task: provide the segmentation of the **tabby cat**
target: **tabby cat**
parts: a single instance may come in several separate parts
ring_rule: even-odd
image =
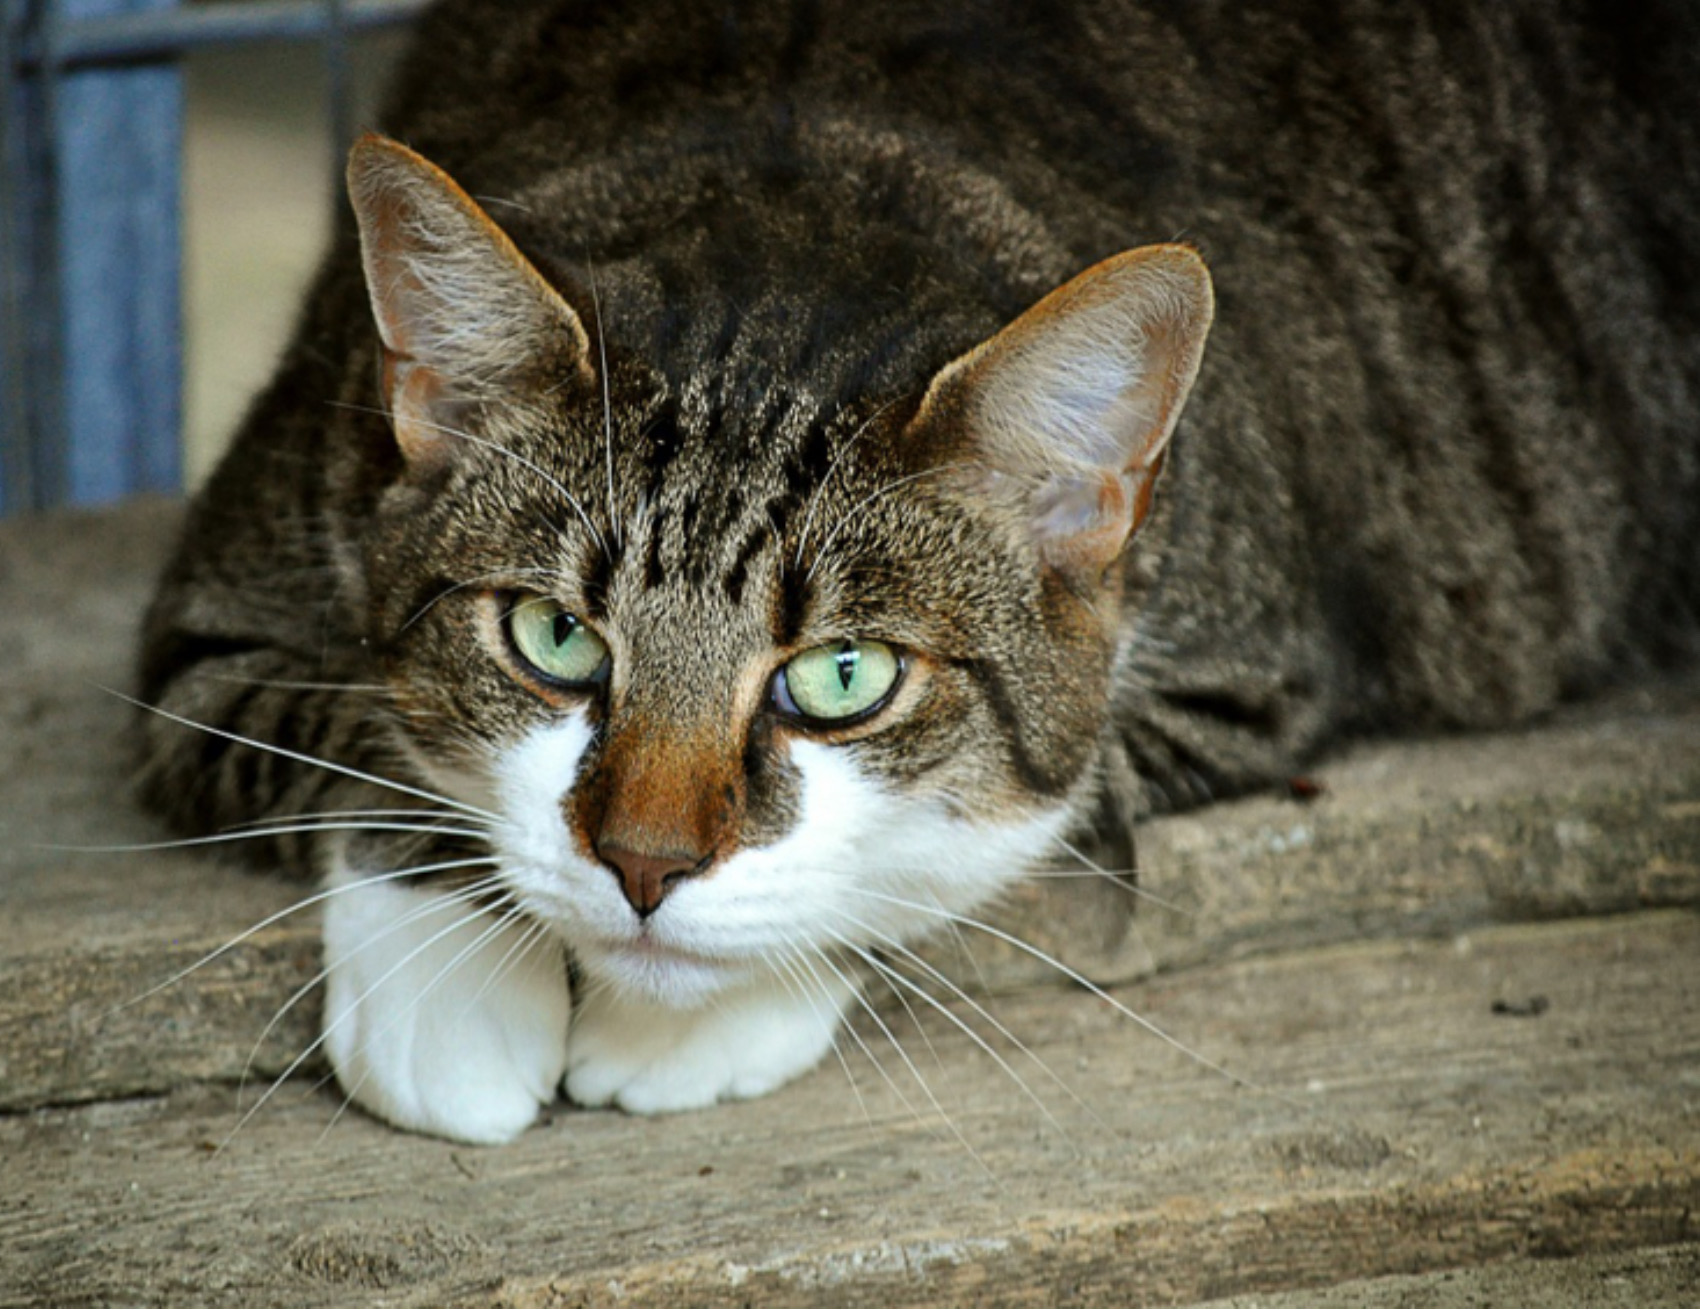
[[[348,162],[353,214],[316,282],[292,348],[194,509],[145,629],[146,794],[186,830],[247,829],[285,867],[325,879],[326,1047],[347,1095],[394,1125],[476,1142],[511,1138],[557,1095],[655,1113],[768,1092],[831,1050],[858,951],[897,948],[1071,851],[1125,871],[1141,817],[1270,783],[1348,732],[1503,725],[1609,680],[1694,655],[1700,600],[1700,8],[1571,0],[1196,0],[795,0],[791,3],[452,0],[426,17],[385,119]]]

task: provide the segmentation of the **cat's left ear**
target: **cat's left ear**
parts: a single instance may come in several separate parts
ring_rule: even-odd
[[[487,398],[541,393],[572,372],[593,383],[588,337],[577,314],[478,205],[447,173],[406,146],[370,133],[352,147],[346,174],[358,223],[365,276],[384,351],[383,388],[396,440],[411,467],[437,466],[464,452],[465,443],[452,435],[464,428],[468,408]]]
[[[963,425],[976,463],[1027,495],[1035,537],[1046,560],[1065,571],[1096,577],[1116,558],[1148,513],[1172,434],[1197,374],[1213,312],[1212,282],[1201,258],[1190,246],[1161,245],[1133,250],[1100,262],[1052,293],[992,338],[946,367],[934,380],[916,422],[941,421]]]

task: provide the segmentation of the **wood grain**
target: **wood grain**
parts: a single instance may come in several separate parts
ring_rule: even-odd
[[[1694,1241],[1700,1194],[1695,1075],[1700,1052],[1700,918],[1670,911],[1484,931],[1462,942],[1377,942],[1213,966],[1118,990],[1119,999],[1254,1084],[1238,1084],[1153,1039],[1106,1006],[1053,990],[1000,998],[994,1011],[1070,1089],[1009,1053],[1044,1109],[949,1025],[930,1025],[933,1049],[907,1041],[943,1116],[869,1031],[894,1087],[857,1054],[823,1069],[777,1097],[654,1122],[606,1112],[562,1112],[508,1148],[476,1150],[401,1135],[340,1108],[335,1093],[291,1084],[241,1128],[231,1094],[217,1088],[0,1118],[0,1151],[11,1177],[0,1210],[0,1299],[28,1304],[58,1301],[758,1305],[1174,1303],[1479,1264],[1519,1255],[1561,1256]],[[1540,994],[1550,1005],[1535,1019],[1494,1015],[1493,1001]]]

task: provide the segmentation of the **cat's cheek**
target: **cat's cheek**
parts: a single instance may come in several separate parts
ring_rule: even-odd
[[[549,923],[570,940],[581,937],[587,926],[605,929],[622,921],[627,910],[610,873],[577,855],[562,810],[563,799],[571,793],[593,734],[585,714],[574,712],[526,734],[519,742],[503,750],[494,763],[497,826],[491,835],[499,856],[501,880],[531,913]]]
[[[499,802],[496,787],[486,771],[464,761],[447,761],[430,755],[404,731],[394,735],[408,762],[437,794],[486,811],[494,810]]]
[[[876,947],[923,938],[992,901],[1059,850],[1059,837],[1074,816],[1077,800],[1012,814],[1002,822],[965,817],[959,800],[947,794],[910,794],[880,783],[846,751],[805,743],[794,749],[793,758],[804,778],[804,813],[794,835],[770,853],[781,857],[772,878],[794,920],[788,938],[828,944],[847,939],[862,947]]]
[[[498,803],[507,825],[507,839],[528,849],[542,842],[545,848],[567,835],[560,809],[562,798],[571,790],[594,734],[585,713],[579,709],[526,733],[517,743],[502,750],[494,765]]]
[[[323,1041],[339,1082],[350,1100],[395,1126],[467,1142],[496,1143],[512,1139],[533,1122],[540,1106],[553,1101],[564,1068],[571,1006],[565,965],[558,943],[511,916],[494,917],[449,894],[367,879],[342,866],[330,876],[323,931],[327,974]]]
[[[863,888],[868,899],[883,907],[878,917],[887,920],[889,932],[908,941],[944,926],[948,919],[972,914],[1059,854],[1071,854],[1061,837],[1075,817],[1075,806],[1066,802],[999,822],[964,818],[936,807],[916,807],[901,828],[902,838],[889,841],[870,862],[870,878]]]

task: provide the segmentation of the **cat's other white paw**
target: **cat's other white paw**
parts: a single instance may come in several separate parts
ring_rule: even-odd
[[[813,987],[805,997],[796,988],[766,981],[716,996],[699,1008],[675,1009],[620,996],[613,988],[599,988],[585,997],[576,1012],[569,1045],[565,1089],[571,1100],[586,1106],[616,1105],[631,1113],[654,1114],[704,1107],[718,1101],[761,1096],[813,1067],[829,1051],[851,989],[836,982]]]
[[[327,900],[324,924],[326,966],[325,1045],[340,1085],[352,1101],[395,1126],[477,1144],[509,1141],[533,1122],[540,1107],[554,1100],[564,1068],[571,1006],[561,949],[551,940],[520,941],[525,924],[499,925],[496,918],[422,889],[368,881],[341,891]],[[354,881],[351,876],[333,880],[333,886]]]

